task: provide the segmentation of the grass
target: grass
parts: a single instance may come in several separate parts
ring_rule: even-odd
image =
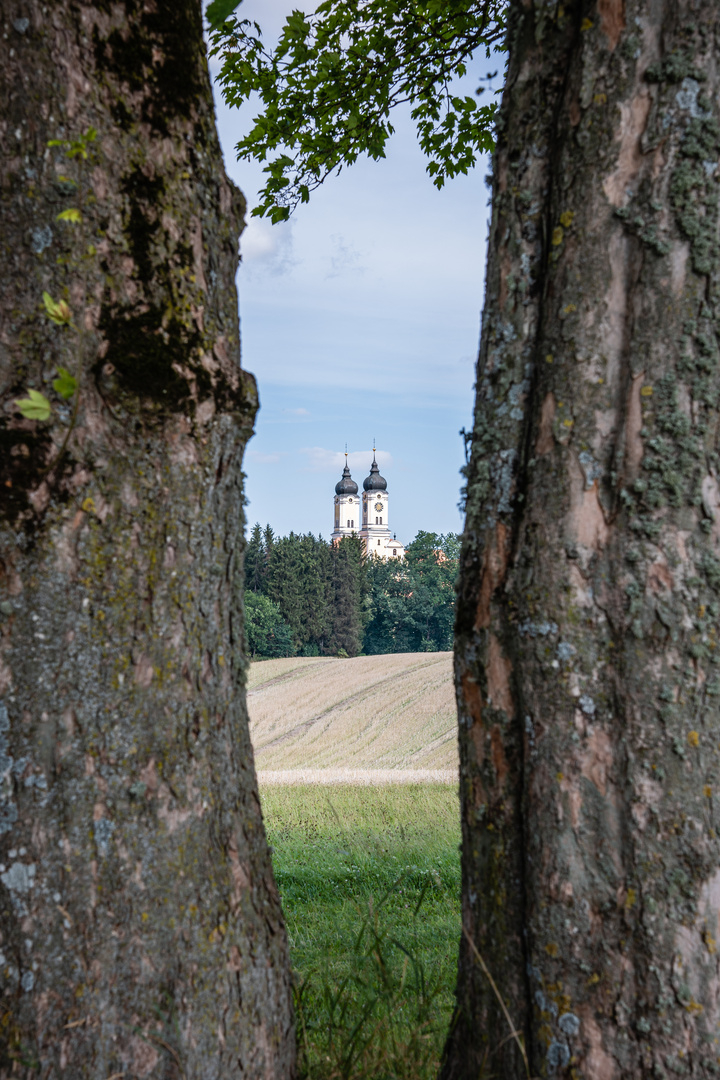
[[[435,1077],[452,1013],[458,945],[461,932],[458,793],[456,784],[404,785],[392,786],[321,785],[262,786],[262,804],[289,935],[295,977],[301,1072],[309,1080],[407,1079],[423,1080]]]

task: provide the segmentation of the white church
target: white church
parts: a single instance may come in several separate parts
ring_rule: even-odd
[[[373,555],[384,560],[405,558],[405,546],[395,539],[389,528],[387,481],[380,474],[373,448],[373,459],[369,474],[363,482],[362,503],[359,496],[357,483],[353,480],[346,460],[341,480],[335,486],[334,513],[334,527],[331,537],[332,543],[338,543],[344,536],[359,535],[363,542],[366,555]]]

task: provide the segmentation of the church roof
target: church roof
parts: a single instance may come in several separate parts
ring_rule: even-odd
[[[356,482],[352,480],[349,468],[346,459],[346,463],[343,471],[341,480],[336,485],[335,490],[337,495],[347,495],[351,494],[356,495],[358,492],[358,486]]]
[[[373,453],[373,461],[371,466],[370,473],[363,483],[363,487],[365,491],[387,491],[387,481],[380,475],[378,466],[375,459],[375,450]]]

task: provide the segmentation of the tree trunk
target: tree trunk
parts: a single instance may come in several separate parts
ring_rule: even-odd
[[[4,4],[0,60],[2,159],[0,166],[0,401],[0,1077],[278,1078],[293,1075],[294,1051],[287,944],[260,811],[245,705],[241,599],[242,455],[257,405],[253,378],[241,371],[234,276],[244,203],[223,172],[204,53],[199,0],[127,0],[123,3],[27,0]],[[52,405],[49,420],[25,418],[15,403],[33,389]]]
[[[718,811],[720,552],[718,172],[720,150],[717,0],[589,0],[561,5],[514,0],[510,26],[510,64],[493,169],[493,210],[457,622],[456,673],[460,723],[464,923],[455,1024],[447,1046],[444,1078],[552,1076],[605,1080],[680,1075],[706,1077],[718,1074],[720,857]],[[529,1074],[510,1023],[526,1041]]]

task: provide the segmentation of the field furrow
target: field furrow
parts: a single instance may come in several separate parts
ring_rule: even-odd
[[[447,783],[449,776],[458,776],[456,717],[450,653],[407,653],[349,658],[290,658],[254,662],[249,669],[248,698],[251,732],[260,779],[273,773],[292,774],[309,782],[334,782],[319,775],[329,770],[348,782],[349,773],[365,776],[377,770],[379,783],[388,783],[379,773],[405,772],[407,783],[412,773],[421,770],[423,779]]]

